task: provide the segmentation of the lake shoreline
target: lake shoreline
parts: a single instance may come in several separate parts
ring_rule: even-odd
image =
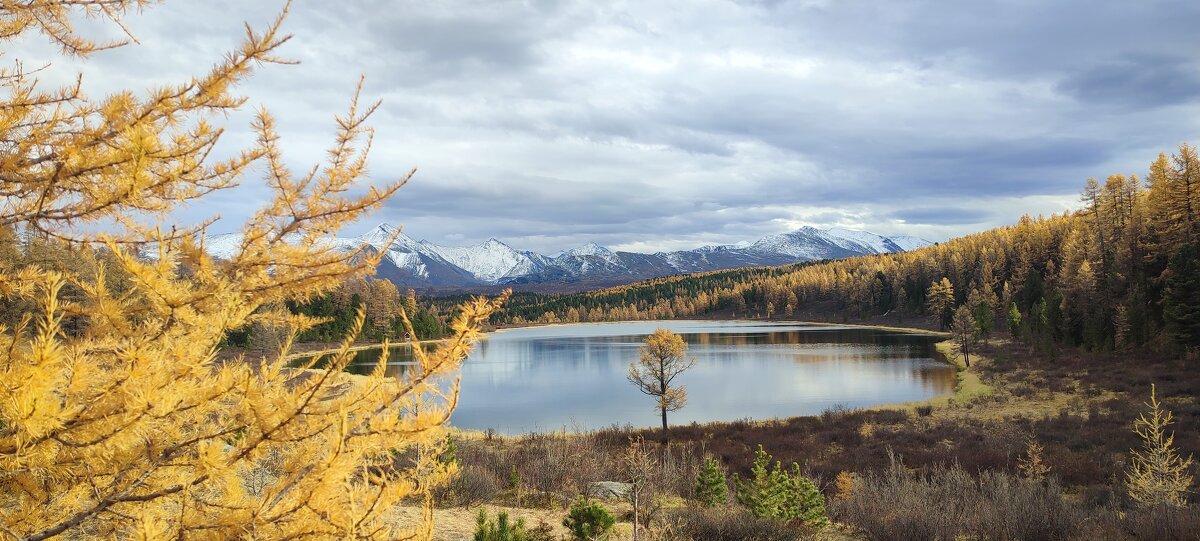
[[[923,407],[941,407],[991,393],[992,389],[981,382],[978,372],[966,368],[956,358],[949,339],[934,344],[937,353],[934,358],[956,368],[955,383],[953,392],[922,400],[891,402],[851,408],[855,410],[905,411],[914,412]],[[810,326],[834,329],[860,329],[909,334],[937,338],[949,338],[949,333],[926,329],[877,324],[839,323],[807,320],[730,318],[714,319],[688,319],[660,320],[665,323],[727,323]],[[487,341],[489,336],[524,329],[554,328],[568,326],[595,326],[645,323],[659,320],[634,320],[628,321],[529,324],[507,326],[487,331],[481,341]],[[340,346],[331,349],[330,344],[314,344],[310,348],[290,354],[287,359],[292,361],[317,355],[325,355],[339,351]],[[818,416],[820,412],[800,415],[789,415],[773,417],[753,417],[754,422],[781,422],[789,419]],[[349,350],[355,352],[381,348],[384,344],[380,342],[354,344]],[[483,430],[450,427],[455,431],[465,434],[473,432],[483,434]],[[511,435],[545,433],[546,428],[515,432]],[[420,341],[421,345],[436,345],[445,339]],[[390,342],[389,346],[410,346],[411,342]],[[713,420],[701,424],[736,422],[725,420]],[[578,428],[570,432],[587,431]]]
[[[628,320],[593,322],[579,322],[539,323],[512,325],[494,328],[483,333],[485,341],[489,335],[515,330],[537,328],[550,328],[566,326],[630,324],[650,321],[693,322],[727,322],[785,324],[872,329],[949,338],[950,333],[913,327],[902,327],[874,324],[839,323],[803,320],[731,318],[711,319],[686,318],[688,319],[654,320]],[[325,346],[321,349],[293,351],[284,360],[292,360],[303,357],[335,353],[341,349],[339,343],[322,343],[310,342],[296,345],[299,346],[310,345]],[[369,342],[351,345],[350,351],[358,351],[383,347],[384,342]],[[444,343],[446,338],[422,340],[418,342],[422,345]],[[397,341],[387,343],[392,347],[413,344],[409,341]]]

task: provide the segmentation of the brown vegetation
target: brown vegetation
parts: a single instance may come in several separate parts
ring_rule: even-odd
[[[872,539],[950,539],[959,534],[987,539],[1191,539],[1200,515],[1194,507],[1142,509],[1129,498],[1123,475],[1141,442],[1131,424],[1143,413],[1150,386],[1155,384],[1159,400],[1175,413],[1175,444],[1184,456],[1200,450],[1200,376],[1184,362],[1139,355],[1060,350],[1052,357],[1001,336],[979,343],[979,355],[972,369],[994,388],[992,394],[930,406],[928,413],[915,409],[829,410],[822,415],[779,420],[683,425],[672,427],[672,444],[657,449],[661,466],[654,475],[665,501],[687,502],[706,454],[718,458],[730,473],[748,475],[757,444],[783,463],[797,462],[826,494],[832,520],[860,529],[857,537]],[[583,434],[544,434],[510,438],[478,436],[459,441],[465,475],[457,482],[483,492],[470,499],[513,503],[505,481],[515,465],[529,495],[524,504],[562,507],[594,481],[622,479],[619,459],[631,437],[653,438],[653,431],[614,427]],[[701,518],[690,502],[652,512],[651,527],[676,527],[676,532],[721,532],[745,521],[717,513]],[[792,529],[778,535],[796,538],[804,532]]]

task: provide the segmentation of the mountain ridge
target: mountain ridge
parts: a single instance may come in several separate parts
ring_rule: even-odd
[[[744,267],[781,265],[808,261],[907,251],[934,243],[917,237],[903,236],[888,237],[868,232],[839,228],[820,229],[808,226],[789,232],[765,236],[753,242],[745,241],[734,244],[704,246],[694,249],[648,253],[616,251],[593,242],[550,256],[531,251],[519,250],[495,238],[470,246],[445,246],[411,238],[389,224],[383,223],[356,237],[331,239],[333,245],[342,250],[366,249],[385,253],[375,275],[400,285],[429,292],[481,291],[505,287],[529,291],[569,291],[617,285],[669,275]],[[230,258],[241,242],[237,234],[210,236],[206,243],[209,253],[219,258]]]

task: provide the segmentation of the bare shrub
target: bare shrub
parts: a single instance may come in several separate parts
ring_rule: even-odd
[[[1040,483],[1028,481],[1003,472],[986,472],[976,479],[957,466],[933,468],[923,474],[907,471],[899,461],[895,461],[884,473],[863,476],[850,497],[833,502],[832,511],[837,520],[859,527],[872,539],[903,541],[907,540],[952,539],[961,536],[984,539],[1038,541],[1064,540],[1078,527],[1080,512],[1064,500],[1061,488],[1052,480]]]
[[[1124,527],[1125,531],[1131,534],[1134,539],[1143,540],[1182,541],[1195,541],[1200,540],[1200,509],[1194,506],[1182,508],[1166,505],[1156,507],[1139,509],[1131,512],[1126,516]]]
[[[438,489],[435,496],[435,500],[439,505],[446,506],[470,507],[493,500],[502,490],[503,484],[489,470],[473,465],[469,465],[462,468],[458,474],[446,485]]]
[[[514,438],[466,439],[457,442],[457,455],[461,463],[488,473],[502,488],[511,490],[515,499],[518,491],[523,505],[568,505],[594,482],[624,480],[626,473],[619,459],[635,431],[615,427],[594,432],[573,434],[560,433],[532,434]],[[687,497],[690,493],[702,460],[695,444],[672,444],[666,447],[647,441],[647,450],[653,455],[655,466],[649,473],[649,481],[664,494]],[[514,466],[519,487],[509,486]]]
[[[1002,472],[985,472],[979,479],[978,487],[982,497],[983,504],[979,510],[975,533],[986,538],[1005,540],[1066,540],[1076,528],[1081,518],[1080,511],[1064,499],[1062,489],[1053,477],[1041,482],[1027,480]]]
[[[755,516],[738,507],[694,509],[686,508],[671,515],[672,528],[675,533],[674,540],[709,541],[793,541],[811,538],[811,532],[799,526],[790,525],[777,520]]]

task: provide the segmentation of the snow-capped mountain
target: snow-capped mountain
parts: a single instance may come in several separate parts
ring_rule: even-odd
[[[476,246],[464,247],[450,247],[436,245],[423,240],[418,243],[421,248],[438,255],[484,282],[497,283],[506,277],[524,275],[533,271],[537,265],[532,258],[493,238]]]
[[[615,251],[594,243],[567,250],[555,256],[517,250],[494,238],[474,246],[459,247],[443,246],[426,241],[415,241],[387,224],[382,224],[356,239],[340,239],[339,245],[349,247],[368,245],[388,252],[376,274],[401,286],[435,290],[476,289],[491,286],[509,286],[521,289],[578,289],[618,284],[667,275],[752,266],[779,265],[805,261],[907,251],[932,244],[916,237],[887,237],[867,232],[839,228],[823,229],[805,227],[793,232],[764,237],[758,241],[651,254]],[[395,241],[389,246],[383,246],[394,237]]]
[[[806,227],[787,233],[766,236],[756,241],[653,254],[617,251],[592,243],[551,256],[517,250],[494,238],[477,245],[464,247],[442,246],[424,240],[416,241],[387,224],[382,224],[357,237],[332,239],[333,245],[345,250],[369,249],[384,252],[384,258],[376,272],[377,277],[388,279],[403,287],[440,291],[477,290],[492,287],[511,287],[528,290],[574,290],[621,284],[661,276],[743,267],[777,265],[807,261],[906,251],[932,244],[926,240],[907,236],[886,237],[867,232],[837,228],[825,229]],[[240,248],[241,236],[235,234],[210,236],[205,247],[214,257],[229,258]]]
[[[807,226],[792,232],[767,236],[752,244],[750,248],[765,252],[785,254],[804,260],[834,259],[860,255],[901,252],[921,247],[932,243],[913,237],[886,237],[868,232],[840,228],[820,229]]]

